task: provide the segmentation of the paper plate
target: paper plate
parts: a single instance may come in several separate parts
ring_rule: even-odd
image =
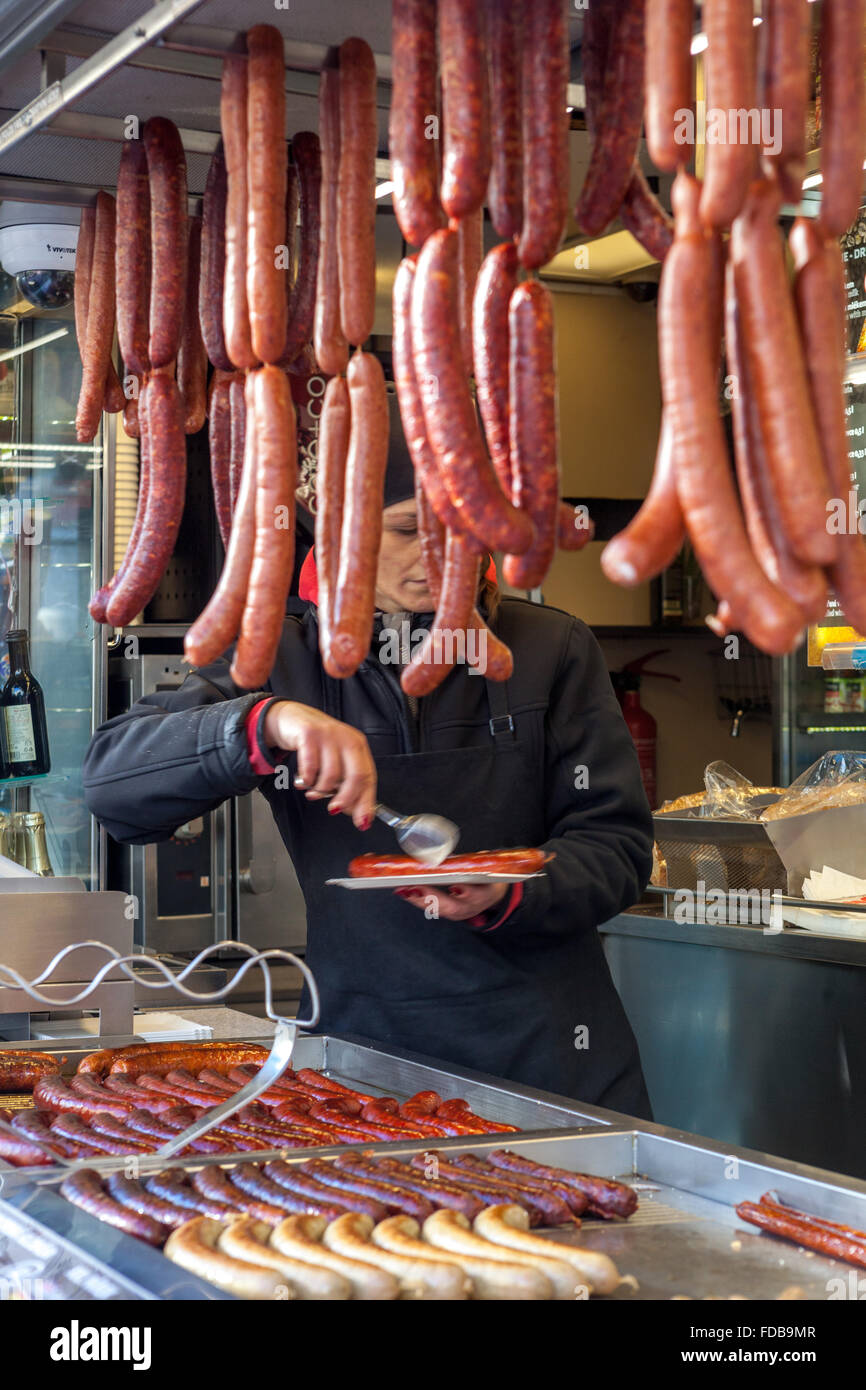
[[[414,886],[431,886],[455,884],[481,884],[522,882],[528,879],[545,876],[539,873],[524,874],[483,872],[443,874],[418,873],[368,877],[337,878],[326,881],[326,886],[338,886],[350,889],[391,889]]]

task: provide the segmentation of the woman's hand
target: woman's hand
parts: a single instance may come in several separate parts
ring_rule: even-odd
[[[436,887],[427,885],[395,890],[398,895],[419,908],[429,911],[429,916],[434,919],[440,918],[455,921],[464,921],[488,910],[501,902],[512,884],[499,883],[490,885],[462,884]]]
[[[310,799],[332,798],[328,809],[331,814],[341,811],[351,816],[356,828],[366,831],[372,823],[377,781],[376,769],[366,738],[360,731],[313,708],[293,701],[277,701],[266,710],[263,731],[264,742],[271,747],[296,753],[298,771],[295,784]]]

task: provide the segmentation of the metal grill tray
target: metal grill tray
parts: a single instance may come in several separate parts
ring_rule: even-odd
[[[639,1192],[640,1207],[628,1221],[585,1220],[579,1233],[560,1229],[544,1233],[551,1242],[580,1243],[609,1253],[626,1279],[610,1297],[617,1300],[718,1299],[777,1299],[783,1295],[815,1300],[844,1296],[857,1269],[762,1234],[738,1219],[733,1206],[773,1188],[787,1204],[862,1229],[866,1228],[866,1183],[812,1168],[663,1131],[657,1126],[507,1136],[509,1148],[536,1161],[632,1183]],[[10,1203],[106,1263],[146,1295],[177,1299],[225,1297],[202,1281],[185,1274],[156,1251],[70,1206],[54,1192],[63,1175],[41,1169],[38,1178],[20,1171],[9,1179],[3,1192]],[[228,1160],[223,1156],[165,1163],[150,1157],[140,1159],[141,1174],[171,1166],[192,1170],[214,1166],[229,1168],[237,1161],[260,1161],[274,1155],[258,1153]],[[437,1149],[480,1154],[502,1146],[503,1136],[439,1141]],[[371,1145],[364,1151],[404,1158],[427,1151],[430,1146],[408,1143]],[[312,1155],[327,1157],[343,1150],[339,1148],[283,1152],[288,1163],[302,1163]],[[92,1164],[103,1172],[123,1170],[123,1158]]]

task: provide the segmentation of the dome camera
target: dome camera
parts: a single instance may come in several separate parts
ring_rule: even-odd
[[[63,308],[72,301],[74,290],[74,272],[79,226],[77,209],[17,203],[6,200],[0,207],[0,265],[15,281],[20,293],[34,308],[47,310]]]

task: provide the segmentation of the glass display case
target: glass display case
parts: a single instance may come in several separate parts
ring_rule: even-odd
[[[94,626],[87,609],[101,543],[101,484],[105,441],[101,431],[91,445],[76,440],[75,413],[81,370],[74,329],[72,303],[43,310],[30,304],[14,276],[0,276],[0,359],[0,398],[0,679],[8,673],[7,631],[25,627],[30,633],[32,669],[44,692],[51,763],[47,776],[0,781],[0,812],[41,811],[45,817],[49,855],[54,874],[79,876],[89,888],[99,887],[96,835],[83,800],[81,764],[94,722],[94,708],[101,708],[100,643],[94,643]]]

